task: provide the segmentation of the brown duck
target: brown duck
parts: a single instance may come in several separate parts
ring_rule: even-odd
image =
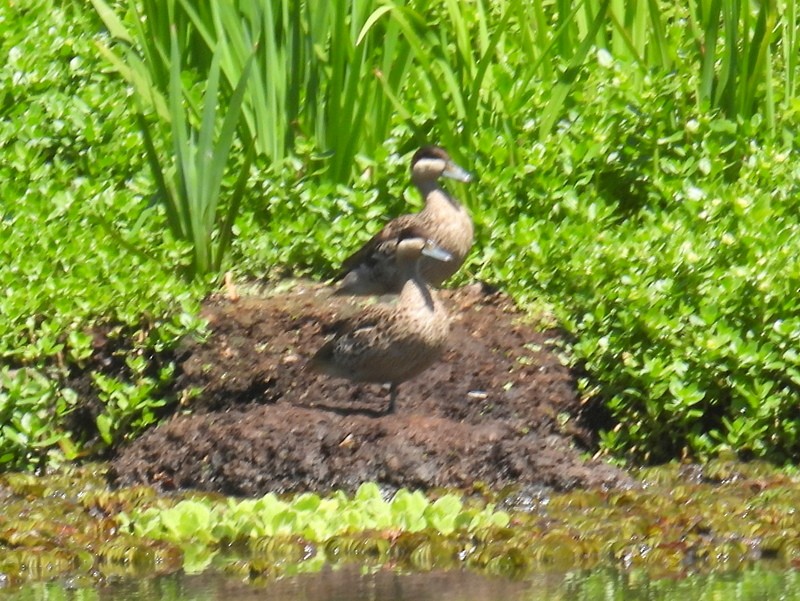
[[[396,259],[401,288],[397,303],[370,306],[361,314],[341,325],[338,333],[319,350],[309,362],[310,369],[333,376],[360,382],[390,383],[389,413],[394,412],[399,384],[419,374],[431,365],[441,353],[449,332],[449,316],[420,275],[420,267],[423,258],[445,263],[450,261],[450,255],[428,240],[416,237],[396,240],[390,254]]]
[[[428,240],[453,257],[448,263],[425,257],[421,260],[420,271],[422,278],[432,286],[437,287],[457,271],[462,264],[473,243],[473,224],[465,208],[439,185],[439,177],[446,177],[465,182],[471,181],[472,176],[452,161],[446,151],[436,146],[425,146],[416,152],[411,161],[411,179],[425,200],[425,206],[420,213],[403,215],[392,220],[357,251],[344,261],[339,284],[334,294],[341,295],[374,295],[398,293],[404,284],[403,278],[394,255],[398,240],[405,237],[416,237]]]

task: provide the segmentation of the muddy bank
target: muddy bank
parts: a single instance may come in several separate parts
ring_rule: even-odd
[[[179,391],[197,390],[172,417],[125,448],[113,459],[112,480],[120,486],[146,482],[164,490],[190,488],[239,495],[260,495],[269,491],[352,490],[364,481],[376,481],[388,487],[428,488],[520,485],[531,490],[541,487],[556,489],[627,486],[631,481],[625,473],[601,461],[584,459],[593,446],[597,425],[579,401],[573,373],[558,360],[558,331],[541,331],[523,317],[506,296],[477,285],[441,293],[454,317],[449,345],[441,360],[419,377],[401,386],[396,413],[384,415],[389,393],[379,385],[360,385],[305,371],[304,363],[324,342],[328,323],[357,309],[354,299],[331,299],[328,287],[302,282],[287,291],[244,295],[237,301],[215,296],[205,304],[204,313],[211,323],[211,334],[205,342],[188,341],[178,350]]]

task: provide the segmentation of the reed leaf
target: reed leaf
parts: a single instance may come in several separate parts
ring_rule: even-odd
[[[405,64],[408,51],[398,47],[399,35],[372,13],[370,4],[343,0],[333,3],[315,2],[311,3],[244,0],[234,3],[211,3],[211,9],[201,10],[186,0],[179,1],[209,51],[223,38],[231,48],[223,48],[222,70],[231,88],[239,78],[250,45],[257,44],[254,73],[243,103],[244,122],[260,153],[271,160],[281,160],[292,149],[297,136],[312,138],[330,157],[327,174],[333,180],[346,180],[351,174],[355,154],[380,144],[388,133],[390,100],[382,93],[379,78],[374,75],[376,58],[381,61],[380,72],[395,81],[400,73],[394,67],[394,56],[382,48],[384,39],[396,49],[399,65]]]
[[[572,56],[567,68],[554,87],[550,99],[543,112],[539,127],[539,134],[540,140],[549,135],[557,119],[561,115],[564,103],[575,81],[578,69],[586,60],[599,32],[603,27],[610,2],[610,0],[603,0],[597,8],[591,23],[583,23],[589,26],[578,48]]]
[[[225,229],[231,227],[243,193],[241,181],[249,170],[252,154],[241,167],[227,215],[222,217],[217,213],[223,187],[225,170],[233,144],[251,64],[247,63],[239,81],[227,102],[221,128],[217,134],[220,78],[220,52],[213,55],[206,86],[199,130],[192,126],[183,107],[184,93],[181,82],[181,66],[177,35],[174,29],[171,33],[171,69],[170,92],[171,127],[175,161],[175,184],[169,188],[175,192],[173,198],[167,197],[167,201],[177,207],[181,228],[177,235],[191,243],[193,254],[191,276],[204,276],[220,266],[230,238],[230,232]],[[215,246],[213,233],[218,230],[220,237]]]
[[[186,71],[207,74],[212,56],[217,52],[225,89],[234,89],[255,46],[254,64],[242,103],[242,139],[270,162],[284,159],[301,143],[311,142],[325,159],[324,177],[341,183],[352,179],[358,154],[373,156],[397,123],[404,122],[416,139],[437,141],[454,150],[471,146],[477,133],[494,126],[509,139],[510,161],[515,164],[522,116],[542,85],[550,88],[549,103],[536,115],[539,137],[549,135],[597,48],[607,49],[617,61],[631,65],[643,85],[649,74],[670,72],[678,57],[696,57],[699,104],[711,111],[719,110],[732,119],[761,113],[773,128],[776,96],[787,106],[797,95],[798,48],[796,0],[690,0],[689,11],[659,1],[602,0],[513,2],[509,0],[477,0],[467,3],[450,0],[434,5],[405,0],[331,1],[236,0],[232,2],[195,3],[188,0],[169,0],[166,8],[155,0],[131,3],[126,18],[116,17],[103,0],[91,0],[117,38],[135,40],[146,68],[116,64],[140,91],[152,90],[151,101],[163,117],[168,80],[169,22],[174,22],[177,42]],[[779,36],[782,61],[773,60],[773,44]],[[777,94],[773,80],[784,83]],[[421,106],[433,119],[418,114]]]
[[[781,21],[781,36],[784,68],[783,73],[784,90],[783,95],[784,99],[783,106],[788,107],[792,101],[797,99],[799,93],[798,80],[800,76],[800,16],[796,0],[785,0],[783,8],[783,17]]]
[[[756,3],[749,0],[701,0],[691,10],[695,20],[693,28],[702,40],[700,46],[701,74],[698,95],[699,101],[710,109],[722,111],[728,118],[749,120],[759,110],[766,117],[769,127],[774,130],[774,97],[772,77],[772,58],[770,49],[777,27],[778,12],[775,0]]]
[[[197,99],[190,85],[183,81],[184,55],[198,54],[197,43],[211,42],[210,30],[197,26],[202,24],[202,15],[184,2],[168,1],[165,11],[136,23],[133,34],[103,0],[93,0],[94,6],[124,44],[120,55],[103,46],[101,52],[135,88],[136,119],[139,125],[149,166],[153,175],[158,197],[164,206],[169,227],[176,239],[188,242],[192,255],[189,277],[201,277],[220,268],[230,241],[234,219],[240,205],[253,155],[250,151],[238,168],[239,172],[225,214],[219,210],[224,188],[225,173],[234,144],[253,61],[253,51],[244,59],[230,95],[224,94],[221,74],[223,55],[230,62],[230,45],[225,38],[216,41],[209,62],[199,56],[189,61],[195,65],[209,64],[202,98]],[[151,2],[142,2],[144,12],[164,6]],[[165,27],[168,32],[168,55],[162,37]],[[133,2],[128,10],[139,16],[139,9]],[[154,111],[155,117],[146,116]]]

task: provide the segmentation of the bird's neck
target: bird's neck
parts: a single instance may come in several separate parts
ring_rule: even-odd
[[[460,209],[460,204],[452,197],[439,185],[438,180],[433,180],[425,179],[414,182],[425,202],[425,208],[429,211],[449,211]]]
[[[399,303],[404,307],[424,309],[433,312],[435,309],[435,300],[432,293],[420,275],[418,265],[415,264],[404,284],[400,294]]]
[[[423,198],[426,198],[431,192],[442,189],[438,182],[438,178],[420,177],[414,177],[412,174],[412,181],[419,191]]]

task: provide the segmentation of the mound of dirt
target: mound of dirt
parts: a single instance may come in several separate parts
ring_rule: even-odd
[[[149,483],[163,490],[190,488],[236,495],[260,495],[267,492],[353,490],[363,481],[375,481],[387,487],[429,488],[490,486],[493,490],[515,484],[531,490],[543,487],[558,489],[628,486],[631,480],[625,473],[601,461],[583,458],[593,445],[594,424],[588,423],[577,393],[573,373],[558,360],[558,331],[537,331],[504,295],[477,285],[440,293],[453,317],[449,346],[439,362],[415,379],[400,386],[396,413],[387,415],[388,391],[379,385],[361,385],[305,371],[304,364],[325,341],[326,326],[344,314],[358,310],[357,300],[331,297],[328,287],[302,282],[283,292],[249,296],[236,301],[212,297],[203,308],[212,330],[205,342],[187,341],[178,352],[179,389],[198,392],[184,395],[184,409],[121,450],[113,461],[112,476],[117,485]]]

